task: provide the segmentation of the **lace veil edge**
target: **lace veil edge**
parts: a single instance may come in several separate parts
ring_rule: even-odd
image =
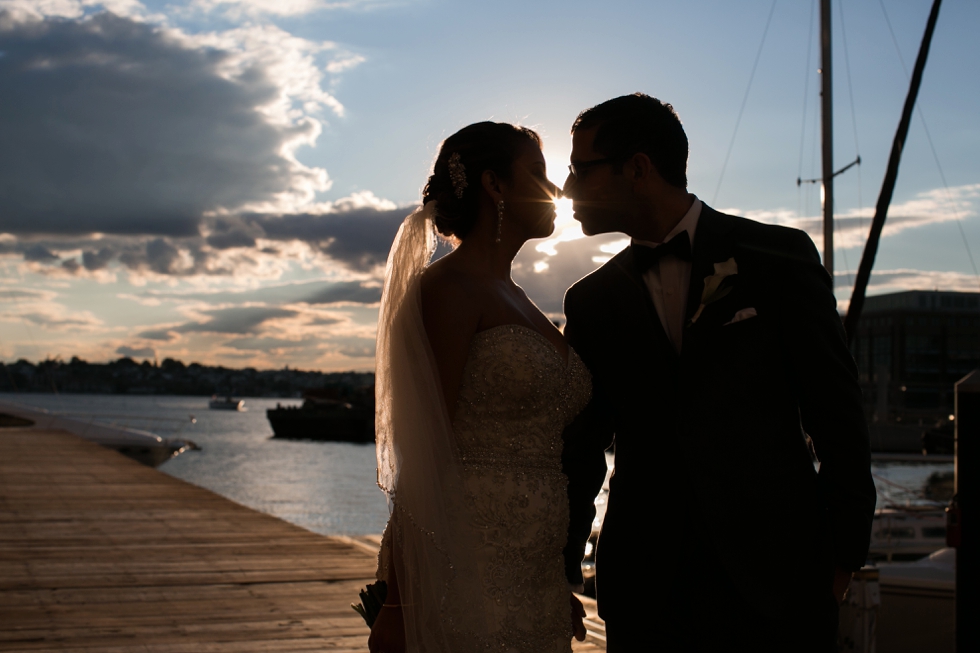
[[[463,569],[469,557],[460,553],[468,546],[466,530],[454,527],[463,517],[460,502],[463,492],[458,457],[434,359],[423,324],[421,305],[421,277],[436,247],[432,202],[410,214],[400,227],[388,257],[378,323],[376,365],[376,430],[378,473],[377,483],[388,496],[391,514],[379,558],[379,576],[393,567],[398,579],[406,630],[406,641],[410,651],[450,651],[453,631],[453,614],[467,607],[445,605],[451,583],[458,578],[475,578],[473,570]]]

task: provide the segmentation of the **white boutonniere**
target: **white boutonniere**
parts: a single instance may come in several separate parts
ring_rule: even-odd
[[[734,258],[729,258],[727,261],[714,263],[714,274],[705,278],[704,283],[704,288],[702,293],[700,306],[696,312],[692,317],[689,324],[694,324],[699,318],[705,307],[729,294],[732,288],[729,286],[723,289],[719,289],[725,278],[738,274],[738,270],[736,262]]]

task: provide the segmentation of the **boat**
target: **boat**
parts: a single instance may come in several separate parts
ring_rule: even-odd
[[[278,403],[275,409],[267,409],[267,417],[272,427],[275,438],[362,443],[375,443],[374,407],[367,402],[352,403],[336,396],[331,392],[321,392],[309,391],[305,394],[302,406],[285,407]]]
[[[212,395],[209,405],[209,409],[223,410],[246,411],[247,409],[244,404],[244,400],[238,399],[234,399],[228,395],[224,399],[220,399],[217,395]]]
[[[914,562],[878,563],[881,602],[877,626],[877,650],[898,653],[925,651],[939,653],[956,652],[955,634],[956,592],[956,549],[943,547],[926,557]]]
[[[918,560],[930,555],[946,546],[946,516],[943,506],[938,505],[929,505],[882,508],[876,511],[873,522],[869,558],[874,561],[894,562]]]

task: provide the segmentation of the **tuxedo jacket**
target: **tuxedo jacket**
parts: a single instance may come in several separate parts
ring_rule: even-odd
[[[667,337],[629,247],[569,289],[565,297],[566,337],[592,373],[594,391],[590,405],[565,432],[564,468],[569,480],[570,526],[565,556],[568,581],[581,584],[581,561],[595,514],[593,502],[606,473],[603,451],[615,442],[615,468],[596,554],[597,593],[600,615],[607,618],[626,603],[643,602],[649,582],[667,574],[676,579],[684,576],[683,566],[699,565],[708,557],[748,604],[775,614],[818,594],[829,596],[835,564],[854,571],[866,562],[876,495],[870,472],[869,440],[854,360],[848,351],[830,280],[810,238],[800,231],[721,214],[704,204],[695,233],[686,323],[680,355]],[[725,278],[714,298],[691,323],[700,306],[705,280],[719,263],[734,259],[738,273]],[[816,472],[804,433],[809,435],[820,464]]]

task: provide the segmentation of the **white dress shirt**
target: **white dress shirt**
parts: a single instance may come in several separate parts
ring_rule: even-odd
[[[687,306],[687,298],[691,275],[692,263],[671,255],[661,257],[658,263],[645,272],[643,277],[665,332],[677,351],[681,353],[684,322]],[[702,207],[702,202],[696,198],[685,215],[667,235],[662,242],[667,242],[683,231],[687,231],[693,252],[695,233]],[[663,243],[658,243],[633,239],[632,243],[655,248]]]

